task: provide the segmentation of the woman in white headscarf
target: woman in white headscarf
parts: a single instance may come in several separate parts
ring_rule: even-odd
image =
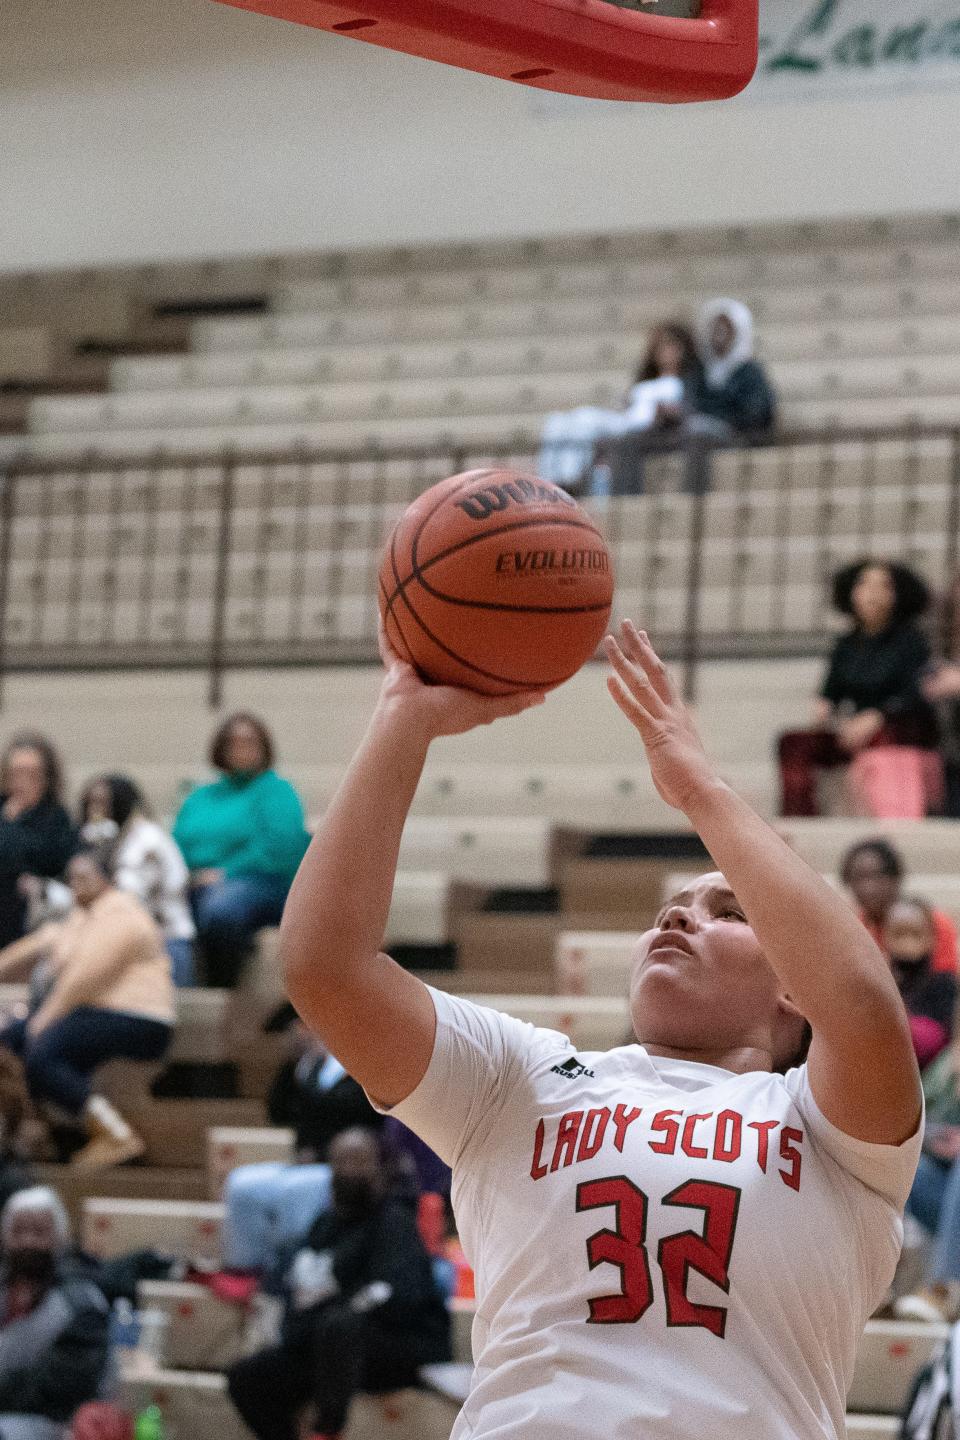
[[[753,356],[753,320],[750,310],[739,300],[723,298],[710,301],[701,310],[697,324],[697,342],[703,369],[692,389],[687,429],[725,439],[741,434],[759,436],[772,429],[776,416],[775,396],[763,366]]]

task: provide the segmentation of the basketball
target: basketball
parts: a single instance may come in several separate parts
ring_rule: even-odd
[[[593,655],[608,625],[615,579],[605,541],[586,512],[561,487],[526,474],[490,469],[455,475],[428,489],[409,506],[390,535],[379,571],[379,604],[387,636],[394,649],[430,680],[496,695],[532,688],[552,689],[571,677]]]

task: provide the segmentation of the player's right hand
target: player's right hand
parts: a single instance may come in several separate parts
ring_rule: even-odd
[[[412,722],[423,726],[429,739],[461,734],[499,719],[515,715],[544,702],[544,691],[528,690],[502,696],[487,696],[466,688],[433,684],[424,680],[412,665],[402,659],[391,646],[381,622],[378,637],[380,653],[386,669],[379,702],[380,707],[405,713]]]

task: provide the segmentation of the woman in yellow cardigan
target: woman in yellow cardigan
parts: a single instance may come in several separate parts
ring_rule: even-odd
[[[168,1047],[175,1016],[170,962],[158,927],[136,897],[116,890],[97,855],[86,850],[74,856],[66,871],[75,906],[64,922],[47,925],[0,951],[0,980],[43,958],[43,997],[25,1019],[13,1021],[0,1032],[0,1043],[21,1056],[32,1098],[53,1102],[82,1121],[91,1137],[72,1163],[90,1167],[120,1163],[142,1154],[145,1144],[105,1098],[92,1093],[91,1077],[97,1066],[118,1058],[148,1061],[159,1059]]]

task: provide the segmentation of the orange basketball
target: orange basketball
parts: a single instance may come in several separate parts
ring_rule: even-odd
[[[588,515],[568,494],[552,483],[507,470],[478,470],[448,478],[427,490],[407,508],[390,537],[379,571],[379,601],[387,635],[395,650],[430,680],[493,694],[557,686],[574,674],[594,652],[607,627],[613,595],[613,574],[606,543]]]

